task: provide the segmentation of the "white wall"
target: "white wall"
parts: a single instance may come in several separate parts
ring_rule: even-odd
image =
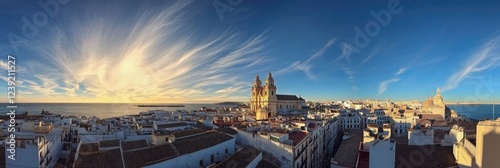
[[[396,149],[395,142],[385,141],[377,141],[379,142],[375,142],[370,146],[369,157],[369,167],[378,168],[384,168],[395,167],[395,151]]]

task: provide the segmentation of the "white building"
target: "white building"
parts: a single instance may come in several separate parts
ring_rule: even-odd
[[[337,120],[327,117],[316,116],[314,119],[308,119],[305,123],[306,130],[301,130],[298,128],[292,128],[285,126],[288,128],[282,128],[252,127],[245,129],[237,129],[237,142],[254,147],[262,151],[266,156],[271,156],[274,161],[274,164],[284,168],[315,167],[322,167],[328,164],[330,159],[333,155],[333,148],[336,142],[337,135],[339,130]]]
[[[354,110],[348,110],[345,112],[341,112],[339,116],[340,126],[340,130],[357,129],[362,129],[366,128],[367,122],[367,117],[362,115],[356,111]]]
[[[60,128],[55,128],[51,123],[35,122],[26,121],[28,122],[23,122],[17,127],[21,128],[15,134],[16,145],[15,160],[6,158],[11,154],[8,150],[4,151],[6,156],[5,163],[7,167],[17,167],[21,168],[28,167],[54,167],[60,156],[67,157],[69,149],[65,149],[63,153],[63,142],[68,140],[67,137],[68,130]],[[7,143],[3,142],[7,145]]]
[[[411,128],[412,124],[413,117],[408,117],[403,115],[401,116],[394,116],[390,118],[390,122],[392,126],[393,135],[396,136],[403,136],[407,134],[409,129]]]

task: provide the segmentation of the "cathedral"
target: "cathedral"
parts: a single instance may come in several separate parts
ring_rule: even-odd
[[[427,98],[424,102],[422,107],[422,111],[427,113],[438,114],[442,115],[445,119],[449,117],[450,114],[449,113],[446,107],[440,92],[440,88],[438,86],[435,96],[431,98]]]
[[[262,86],[262,83],[258,75],[257,75],[252,87],[252,90],[250,102],[250,110],[256,114],[256,119],[261,120],[277,116],[278,111],[295,110],[300,110],[305,103],[305,100],[295,95],[283,95],[276,92],[277,88],[274,83],[274,80],[272,76],[271,72],[269,72],[264,86]]]

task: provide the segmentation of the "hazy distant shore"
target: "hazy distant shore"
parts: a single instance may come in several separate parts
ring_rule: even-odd
[[[500,104],[500,102],[496,102],[498,103],[444,103],[447,105],[491,105],[495,104],[496,105]]]

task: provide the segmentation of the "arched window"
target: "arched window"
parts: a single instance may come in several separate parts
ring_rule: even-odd
[[[274,95],[274,91],[271,91],[271,95]]]

